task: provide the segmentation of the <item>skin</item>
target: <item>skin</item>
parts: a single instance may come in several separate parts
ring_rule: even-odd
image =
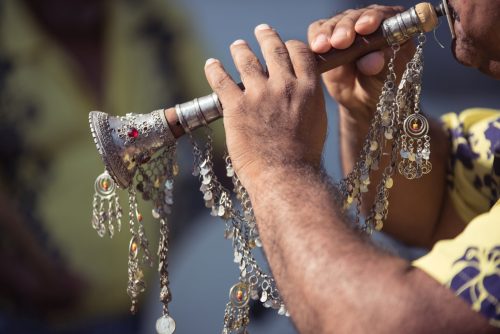
[[[273,272],[296,327],[302,333],[496,333],[484,318],[449,290],[407,261],[386,253],[375,247],[362,235],[352,229],[336,203],[337,191],[321,168],[321,155],[326,133],[326,115],[322,93],[312,52],[307,45],[297,41],[283,43],[276,31],[266,25],[260,25],[254,30],[268,69],[268,75],[246,43],[240,40],[231,45],[231,53],[246,89],[243,93],[217,60],[209,58],[205,67],[207,79],[224,106],[224,121],[228,150],[237,173],[250,195],[264,247]],[[324,75],[324,80],[329,92],[338,101],[341,117],[342,153],[346,170],[352,163],[352,155],[356,156],[359,136],[373,112],[373,104],[377,96],[385,55],[384,50]],[[376,29],[384,17],[397,8],[373,7],[341,14],[329,20],[322,20],[312,25],[309,33],[311,48],[317,52],[350,46],[355,33],[367,34]],[[430,231],[442,229],[442,235],[455,235],[463,222],[445,216],[456,215],[447,203],[442,182],[439,177],[443,177],[440,161],[433,161],[437,170],[436,183],[424,181],[422,188],[406,188],[427,194],[438,192],[436,203],[424,203],[432,206],[421,216],[424,232],[414,240],[415,244],[429,244],[440,237],[439,233]],[[497,24],[486,19],[470,21],[472,25],[487,25],[482,27],[470,27],[462,15],[460,28],[466,34],[471,31],[491,32]],[[463,39],[457,39],[454,49],[460,61],[472,55],[481,55],[481,59],[494,59],[500,54],[481,49],[474,53],[463,54]],[[393,207],[392,229],[409,238],[412,223],[406,223]],[[433,127],[433,150],[437,149],[441,157],[448,152],[447,144],[438,144],[445,138]],[[464,0],[456,11],[461,15],[471,7],[491,8],[487,1],[476,1],[474,6]],[[412,45],[403,46],[401,55],[410,56]],[[325,37],[320,44],[316,42],[316,37],[322,33]],[[492,75],[498,76],[494,66],[489,66]],[[450,221],[456,228],[444,228]],[[410,187],[400,181],[400,187]],[[494,13],[500,12],[498,5]]]
[[[432,172],[419,180],[408,180],[398,173],[393,176],[395,187],[391,190],[389,214],[384,226],[384,231],[410,245],[430,248],[438,238],[457,236],[465,225],[449,206],[445,189],[446,161],[439,157],[450,155],[446,134],[436,121],[431,120],[430,138],[432,138],[431,149]],[[384,65],[392,55],[392,50],[388,49],[367,55],[354,63],[345,65],[323,74],[323,81],[329,93],[339,104],[340,145],[344,175],[351,171],[361,150],[377,104],[380,91],[386,76]],[[353,42],[356,34],[365,35],[373,33],[380,25],[382,20],[403,10],[399,7],[384,7],[375,5],[361,10],[351,10],[325,21],[318,21],[310,25],[308,35],[312,50],[317,53],[325,52],[332,48],[343,49],[349,47]],[[408,61],[416,50],[412,41],[403,45],[396,58],[395,69],[398,78],[400,78]],[[375,195],[373,186],[363,200],[363,214],[368,211]],[[373,183],[378,184],[382,169],[373,173]],[[387,156],[382,161],[382,166],[388,165],[389,160]],[[443,206],[447,206],[446,211],[451,214],[443,214]],[[432,187],[435,191],[429,192]]]
[[[473,67],[478,69],[484,73],[497,79],[500,79],[500,13],[498,9],[500,8],[500,0],[495,0],[489,1],[483,0],[479,1],[451,0],[450,5],[453,9],[455,13],[454,27],[457,37],[452,46],[452,50],[455,57],[459,62],[467,66]]]

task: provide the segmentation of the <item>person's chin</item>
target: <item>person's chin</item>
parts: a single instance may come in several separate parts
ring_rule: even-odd
[[[452,52],[455,59],[461,64],[468,67],[476,68],[480,68],[480,62],[478,58],[477,54],[473,48],[464,44],[464,43],[457,39],[452,42],[451,48]]]
[[[466,46],[455,40],[452,43],[452,52],[455,59],[461,64],[465,66],[477,69],[481,72],[487,75],[496,79],[500,79],[500,62],[487,59],[483,59],[477,52],[475,48]]]

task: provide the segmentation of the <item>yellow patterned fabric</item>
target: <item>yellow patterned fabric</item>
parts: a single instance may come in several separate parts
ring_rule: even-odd
[[[450,136],[453,154],[450,158],[450,172],[448,178],[451,199],[459,215],[465,222],[469,222],[476,216],[489,210],[497,200],[500,181],[499,171],[500,139],[498,134],[500,127],[500,111],[496,110],[475,108],[466,110],[460,114],[450,113],[442,116],[443,123]],[[497,154],[496,165],[493,163]]]
[[[492,325],[500,328],[500,202],[499,197],[500,175],[500,111],[485,109],[469,109],[459,115],[447,114],[442,117],[443,122],[449,133],[452,146],[448,183],[450,196],[458,214],[468,225],[464,231],[453,240],[443,240],[437,243],[429,254],[413,262],[414,266],[422,269],[441,283],[446,285],[457,295],[470,304],[472,309],[486,316]]]

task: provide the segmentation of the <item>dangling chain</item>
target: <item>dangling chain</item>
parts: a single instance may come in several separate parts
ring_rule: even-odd
[[[127,292],[132,301],[131,313],[135,314],[137,311],[138,296],[145,290],[146,286],[145,282],[143,278],[144,276],[139,259],[139,253],[143,245],[146,245],[146,248],[142,249],[144,254],[142,259],[144,260],[148,259],[149,252],[147,249],[148,241],[142,239],[139,231],[136,227],[136,222],[142,225],[142,215],[138,211],[136,199],[136,194],[134,189],[129,189],[129,203],[130,207],[129,212],[129,229],[132,236],[129,246],[128,273],[128,279]],[[142,236],[145,237],[143,232]]]
[[[398,171],[408,179],[420,178],[423,174],[427,174],[432,170],[432,165],[430,161],[430,137],[428,136],[429,126],[427,119],[420,112],[420,98],[423,67],[423,46],[426,38],[423,34],[418,37],[419,42],[416,52],[412,60],[408,63],[400,84],[397,98],[402,125],[400,128],[401,142],[401,160],[398,165]]]
[[[235,332],[246,333],[246,328],[249,322],[249,308],[248,303],[250,298],[261,301],[266,308],[272,307],[277,310],[280,315],[289,315],[281,298],[273,277],[265,273],[258,264],[252,254],[252,248],[263,246],[259,237],[255,218],[249,197],[234,171],[230,158],[226,154],[226,176],[231,177],[233,182],[236,197],[240,202],[243,212],[242,213],[234,207],[229,191],[220,184],[213,170],[213,151],[211,134],[208,130],[204,152],[200,150],[196,142],[192,139],[195,165],[193,169],[193,175],[198,176],[201,182],[200,190],[203,194],[206,207],[211,209],[211,215],[221,217],[226,223],[226,227],[224,237],[233,241],[234,262],[238,264],[240,272],[239,282],[231,287],[224,317],[223,334],[227,334]]]
[[[169,316],[168,304],[171,300],[171,294],[168,286],[169,282],[168,273],[168,234],[167,215],[171,213],[171,207],[173,203],[173,178],[178,174],[178,167],[175,161],[175,147],[164,148],[155,158],[139,167],[136,174],[136,187],[129,187],[129,229],[132,236],[129,244],[127,293],[131,299],[131,312],[136,314],[139,295],[145,291],[146,285],[142,268],[143,265],[153,266],[153,260],[149,247],[149,242],[144,229],[143,216],[138,209],[136,189],[142,194],[142,199],[153,202],[152,217],[160,222],[160,238],[158,250],[160,281],[160,300],[163,304],[163,316],[158,319],[156,326],[158,334],[172,334],[175,329],[175,321]],[[96,179],[93,207],[92,225],[102,238],[108,229],[109,236],[113,237],[114,225],[120,230],[122,212],[116,192],[116,184],[106,171]],[[106,210],[106,202],[108,202],[108,210]]]
[[[420,97],[423,66],[423,46],[426,37],[421,33],[415,55],[408,64],[397,89],[394,62],[400,45],[392,46],[393,54],[388,64],[388,71],[375,113],[358,160],[353,169],[338,185],[345,209],[353,206],[357,225],[367,233],[381,229],[388,214],[388,203],[389,189],[393,187],[393,174],[396,169],[407,179],[419,178],[431,171],[429,127],[427,120],[420,112]],[[192,175],[199,178],[205,206],[210,209],[210,214],[225,221],[224,237],[233,241],[234,262],[239,266],[239,280],[230,289],[224,317],[222,334],[246,334],[249,321],[249,299],[258,300],[267,308],[273,308],[281,315],[289,315],[273,277],[262,270],[252,254],[252,249],[262,246],[251,202],[248,194],[236,175],[229,156],[225,156],[226,176],[232,179],[235,196],[242,211],[234,205],[230,191],[222,186],[213,170],[213,141],[208,125],[205,147],[201,150],[189,132],[193,147],[194,163]],[[168,304],[171,300],[168,273],[168,234],[167,215],[172,212],[174,179],[179,169],[175,159],[175,147],[165,148],[157,157],[138,167],[135,178],[136,187],[129,187],[129,228],[132,236],[129,247],[128,273],[129,279],[127,290],[132,302],[131,312],[136,313],[139,294],[146,288],[141,267],[145,264],[152,266],[153,262],[149,249],[149,243],[145,233],[142,214],[137,209],[136,188],[142,195],[143,199],[153,203],[152,217],[160,222],[160,238],[158,251],[160,280],[160,300],[163,305],[163,315],[157,320],[156,329],[159,334],[172,334],[175,330],[175,322],[169,313]],[[104,172],[96,178],[93,205],[92,226],[102,238],[107,232],[112,237],[116,228],[120,232],[122,212],[116,192],[116,184],[108,173]],[[383,154],[390,156],[389,164],[383,170],[381,179],[376,188],[375,200],[363,224],[359,222],[362,194],[368,192],[371,172],[379,169]]]
[[[393,139],[397,134],[398,119],[396,103],[396,91],[395,87],[396,75],[394,69],[394,64],[395,58],[399,49],[399,45],[392,46],[393,54],[388,63],[388,71],[376,109],[375,113],[366,138],[359,159],[356,163],[353,170],[339,183],[338,187],[344,199],[344,209],[355,204],[355,213],[356,225],[361,227],[362,230],[371,233],[374,228],[380,229],[382,227],[380,223],[387,213],[386,202],[388,193],[378,185],[379,191],[376,197],[374,205],[363,226],[359,225],[360,210],[362,193],[366,193],[370,184],[370,174],[372,170],[378,170],[379,166],[387,141],[393,140],[393,144],[398,141]],[[382,178],[381,184],[386,183],[392,187],[392,179],[391,177],[393,170],[386,169]]]
[[[122,209],[119,202],[119,198],[116,193],[116,184],[106,170],[105,172],[98,176],[95,182],[95,191],[93,203],[92,226],[101,238],[105,235],[107,230],[111,239],[114,235],[115,229],[115,223],[118,233],[121,229],[121,225]]]
[[[423,46],[425,42],[425,35],[421,34],[418,38],[418,45],[414,56],[407,66],[397,90],[395,83],[397,79],[394,69],[394,62],[400,47],[396,45],[392,46],[393,54],[388,63],[388,73],[382,89],[378,104],[364,144],[360,156],[353,169],[338,185],[342,196],[345,210],[354,204],[354,212],[357,226],[369,234],[374,230],[381,230],[383,226],[383,221],[387,218],[389,202],[389,189],[393,187],[394,182],[392,176],[396,168],[405,177],[409,179],[417,178],[430,172],[432,167],[430,161],[430,138],[427,134],[429,127],[427,119],[420,112],[419,106],[420,102],[421,82],[423,70]],[[390,159],[387,167],[383,170],[381,179],[376,188],[375,200],[365,220],[364,226],[359,224],[360,210],[362,193],[368,192],[371,171],[378,170],[383,155],[389,155]],[[387,142],[391,142],[390,149],[385,153]],[[397,162],[400,154],[402,161]]]

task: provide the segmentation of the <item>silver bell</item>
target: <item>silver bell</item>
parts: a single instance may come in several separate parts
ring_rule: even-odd
[[[152,112],[148,114],[128,114],[125,116],[110,116],[106,113],[98,111],[93,111],[89,113],[89,121],[92,135],[95,143],[107,170],[119,187],[125,189],[131,184],[138,166],[149,161],[155,152],[164,147],[169,147],[175,143],[175,138],[168,125],[163,108]]]
[[[125,189],[131,184],[138,166],[149,161],[155,152],[164,147],[172,146],[175,142],[177,137],[184,133],[188,133],[217,119],[222,116],[222,107],[216,95],[212,94],[177,105],[170,110],[174,113],[170,125],[164,112],[170,111],[163,109],[154,111],[148,114],[128,114],[124,116],[110,116],[106,113],[92,110],[89,114],[89,120],[92,136],[107,170],[119,187]],[[175,137],[171,129],[181,129]]]

